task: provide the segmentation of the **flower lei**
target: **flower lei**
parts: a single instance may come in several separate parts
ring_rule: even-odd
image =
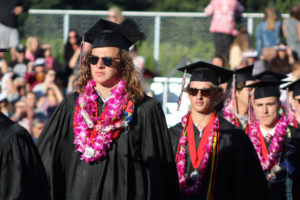
[[[95,88],[96,82],[92,80],[89,80],[85,87],[85,93],[80,93],[80,94],[76,102],[76,108],[77,112],[75,111],[73,124],[74,126],[74,142],[76,151],[81,152],[81,159],[88,163],[99,160],[107,154],[107,151],[110,147],[114,139],[116,139],[121,131],[122,126],[126,127],[132,119],[132,115],[134,107],[133,102],[129,98],[128,93],[124,90],[125,82],[121,79],[117,87],[111,89],[111,96],[108,100],[104,109],[100,117],[97,117],[97,101],[98,96]],[[82,111],[86,111],[94,125],[90,128],[82,115]],[[88,150],[91,153],[87,153]]]
[[[223,115],[224,119],[225,119],[232,124],[235,125],[235,117],[232,104],[232,99],[230,98],[228,98],[225,103],[225,105],[222,111],[223,113]]]
[[[262,167],[264,171],[266,170],[270,170],[274,165],[279,158],[283,149],[284,141],[289,122],[289,118],[284,114],[283,114],[280,119],[276,127],[274,137],[273,135],[269,149],[269,153],[266,159],[263,158],[262,153],[262,149],[259,138],[259,131],[258,133],[259,126],[258,122],[256,122],[250,125],[249,137],[253,144],[259,158]]]
[[[179,141],[179,150],[176,163],[179,180],[179,183],[180,187],[186,194],[191,195],[198,193],[203,184],[205,178],[206,170],[207,169],[209,160],[212,152],[213,140],[218,129],[219,119],[217,115],[216,114],[213,126],[209,134],[208,141],[206,145],[205,143],[204,149],[204,153],[202,162],[198,171],[198,176],[193,185],[189,186],[187,182],[188,176],[185,172],[186,172],[186,155],[187,151],[186,147],[188,139],[187,140],[186,131],[181,137]],[[184,127],[183,131],[185,131],[188,119],[190,115],[190,110],[186,115],[182,117],[182,126]]]

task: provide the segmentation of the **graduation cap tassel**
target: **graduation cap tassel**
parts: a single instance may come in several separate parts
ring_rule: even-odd
[[[291,105],[290,107],[289,94],[289,88],[287,88],[287,92],[286,103],[285,101],[286,107],[285,105],[286,109],[286,112],[288,113],[286,113],[290,120],[290,124],[293,125],[294,125],[293,123],[295,119],[295,116],[293,111],[292,110]]]
[[[237,107],[237,112],[238,114],[238,109],[236,96],[235,94],[236,80],[236,74],[233,74],[232,87],[231,101],[232,105],[231,104],[232,108],[232,113],[234,113],[234,103]]]
[[[80,49],[81,47],[80,52],[81,50],[80,55],[80,69],[82,66],[84,54],[84,36],[83,34],[81,44]]]
[[[253,123],[255,118],[254,119],[254,114],[252,104],[252,99],[251,101],[252,97],[250,93],[248,96],[248,124],[252,124]]]
[[[178,104],[177,102],[178,106],[177,111],[181,110],[180,109],[181,102],[184,88],[186,80],[186,74],[187,70],[185,69],[184,71],[182,84],[181,87],[181,92],[178,99]]]

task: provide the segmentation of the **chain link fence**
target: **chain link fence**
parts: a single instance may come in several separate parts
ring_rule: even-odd
[[[163,76],[168,76],[178,65],[183,58],[188,57],[191,61],[198,59],[209,61],[212,57],[214,53],[214,47],[212,37],[209,31],[209,27],[211,18],[202,13],[185,13],[151,12],[123,12],[124,16],[134,21],[141,31],[145,33],[146,37],[138,46],[138,54],[146,58],[146,68],[154,71]],[[81,35],[86,31],[101,18],[105,18],[109,15],[107,11],[86,11],[64,10],[37,10],[31,9],[24,25],[24,37],[36,36],[40,39],[41,43],[47,43],[52,45],[52,54],[58,61],[63,62],[63,55],[64,43],[66,42],[69,29],[76,29]],[[246,25],[250,34],[255,33],[255,26],[261,21],[263,14],[244,13],[241,22],[237,23],[238,28]]]

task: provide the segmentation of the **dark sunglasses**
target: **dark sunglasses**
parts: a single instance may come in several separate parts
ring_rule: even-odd
[[[113,61],[113,60],[120,59],[120,58],[107,57],[103,57],[101,58],[97,56],[89,56],[89,60],[91,64],[95,65],[97,64],[99,59],[102,59],[102,63],[106,66],[111,66]]]
[[[201,95],[205,97],[207,97],[211,95],[212,89],[205,89],[191,88],[187,88],[186,91],[187,91],[189,95],[194,96],[196,96],[200,90]]]

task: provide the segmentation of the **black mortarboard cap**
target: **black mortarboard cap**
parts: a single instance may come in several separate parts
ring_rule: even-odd
[[[253,65],[249,65],[249,66],[244,67],[240,69],[235,70],[234,73],[236,76],[236,83],[239,83],[244,82],[250,80],[254,80],[254,77],[252,75]]]
[[[186,70],[187,73],[191,74],[190,82],[193,81],[211,82],[215,85],[218,85],[225,82],[232,76],[233,72],[231,70],[214,65],[203,61],[199,61],[179,68],[177,70],[184,72]]]
[[[300,95],[300,79],[299,79],[295,81],[290,83],[281,89],[289,89],[289,91],[293,91],[293,97]]]
[[[259,79],[261,81],[266,81],[264,82],[271,81],[269,82],[280,81],[282,79],[286,78],[287,76],[283,74],[278,73],[270,71],[263,71],[263,72],[258,74],[254,76],[254,78]],[[284,83],[284,81],[280,82],[283,83]]]
[[[117,24],[103,19],[101,19],[85,33],[85,40],[90,43],[92,44],[92,48],[111,47],[116,47],[122,49],[128,50],[130,46],[134,44],[137,41],[143,38],[144,34],[143,33],[124,25]]]
[[[280,96],[280,92],[279,85],[283,83],[283,81],[260,81],[253,84],[246,86],[247,87],[253,87],[255,88],[254,93],[254,99],[258,99],[268,97],[274,97],[272,96],[278,97]]]

